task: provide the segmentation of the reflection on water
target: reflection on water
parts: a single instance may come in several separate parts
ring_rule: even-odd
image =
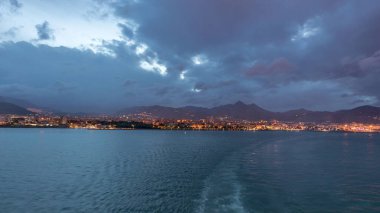
[[[98,131],[55,129],[0,129],[0,210],[6,212],[79,212],[107,212],[111,211],[134,212],[269,212],[325,211],[336,212],[380,211],[380,135],[357,134],[290,132],[209,132],[189,131],[185,134],[181,131]]]

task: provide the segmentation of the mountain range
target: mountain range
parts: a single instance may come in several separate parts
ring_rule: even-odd
[[[175,108],[156,105],[152,106],[142,106],[126,108],[119,113],[122,114],[129,114],[148,113],[155,117],[169,119],[201,119],[209,117],[227,117],[236,120],[246,120],[250,121],[269,120],[289,121],[298,122],[329,122],[340,123],[349,122],[372,123],[380,123],[380,107],[368,106],[363,106],[347,110],[341,110],[332,112],[326,111],[312,111],[304,109],[300,109],[283,112],[273,112],[262,108],[255,104],[246,104],[240,101],[239,101],[234,104],[223,105],[211,108],[188,106]]]
[[[16,105],[12,103],[2,102],[0,102],[0,114],[10,114],[23,115],[32,114],[32,112],[23,107]]]
[[[303,109],[292,110],[284,112],[273,112],[260,107],[255,104],[247,104],[240,101],[232,104],[223,105],[211,108],[188,106],[175,108],[156,105],[152,106],[140,106],[127,108],[119,112],[118,114],[132,114],[147,113],[157,118],[172,119],[191,119],[196,120],[213,117],[216,118],[225,117],[230,119],[239,120],[255,121],[264,120],[273,120],[299,122],[332,122],[336,123],[355,122],[380,124],[380,107],[368,106],[368,105],[346,110],[341,110],[332,112],[326,111],[314,111]],[[0,114],[16,114],[21,115],[32,114],[33,112],[25,107],[14,103],[4,102],[0,98]]]

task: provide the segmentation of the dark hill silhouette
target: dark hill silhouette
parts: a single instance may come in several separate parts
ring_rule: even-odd
[[[235,119],[242,120],[264,120],[273,119],[274,117],[274,113],[266,110],[260,107],[255,104],[246,104],[240,101],[239,101],[234,104],[229,104],[216,107],[210,109],[210,114],[217,117],[223,116],[227,116]]]
[[[210,117],[227,117],[238,120],[247,120],[251,121],[266,120],[293,121],[291,122],[350,122],[373,123],[380,123],[380,108],[372,106],[363,106],[347,110],[340,110],[335,112],[321,111],[312,111],[304,109],[300,109],[283,112],[272,112],[264,109],[255,104],[246,104],[240,101],[239,101],[234,104],[230,104],[209,108],[189,106],[176,108],[174,107],[167,107],[155,105],[156,106],[144,106],[128,108],[119,113],[125,114],[148,113],[159,118],[174,119],[200,119]]]
[[[28,101],[20,99],[8,97],[2,96],[0,96],[0,102],[9,103],[16,105],[20,107],[27,108],[38,108],[35,104],[31,103]]]
[[[11,103],[4,102],[0,102],[0,114],[9,114],[24,115],[31,114],[31,112],[24,108]]]

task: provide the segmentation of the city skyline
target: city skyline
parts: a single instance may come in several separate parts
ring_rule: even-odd
[[[380,52],[380,28],[376,21],[380,19],[380,3],[373,1],[286,1],[210,0],[149,2],[144,0],[118,0],[106,1],[90,0],[74,1],[0,0],[0,96],[27,101],[37,106],[68,112],[112,112],[126,107],[150,105],[160,105],[176,107],[191,105],[195,106],[212,107],[236,102],[255,103],[264,108],[273,111],[283,111],[301,108],[318,111],[348,109],[364,105],[379,106]]]
[[[160,120],[165,120],[169,123],[172,121],[183,120],[199,122],[206,119],[212,122],[218,120],[224,123],[232,121],[241,124],[245,124],[245,122],[256,122],[261,121],[269,122],[276,121],[296,124],[302,123],[325,124],[349,124],[354,126],[357,124],[374,125],[380,123],[380,107],[376,107],[367,105],[349,109],[343,109],[335,111],[313,111],[305,109],[297,109],[281,112],[270,111],[255,104],[247,104],[241,101],[231,104],[222,105],[210,108],[193,106],[177,107],[178,108],[157,105],[149,106],[138,106],[125,108],[117,112],[109,113],[100,113],[78,112],[73,113],[52,111],[48,109],[43,109],[23,107],[15,104],[4,102],[0,100],[0,121],[4,122],[5,126],[12,125],[13,123],[17,125],[19,118],[22,121],[29,121],[29,126],[40,126],[39,120],[42,118],[42,123],[48,120],[52,120],[54,125],[61,124],[56,120],[60,121],[64,117],[72,117],[74,120],[79,119],[85,119],[92,122],[125,121],[142,121],[143,123],[152,124]]]

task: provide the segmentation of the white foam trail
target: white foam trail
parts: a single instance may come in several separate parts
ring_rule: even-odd
[[[234,184],[235,194],[234,192],[232,202],[229,206],[229,209],[233,211],[234,212],[244,213],[247,212],[244,207],[241,201],[241,185],[237,182],[235,182]]]
[[[198,204],[197,209],[194,211],[199,213],[208,212],[247,212],[241,200],[241,191],[242,187],[238,180],[237,173],[238,166],[237,155],[232,155],[222,161],[215,169],[204,181],[204,187],[201,193],[200,198],[197,202]]]
[[[204,213],[206,208],[206,204],[208,200],[208,196],[209,192],[210,189],[209,184],[205,184],[205,187],[203,189],[201,193],[201,197],[199,201],[198,209],[195,211],[198,213]],[[207,178],[205,182],[207,182],[208,179]]]

